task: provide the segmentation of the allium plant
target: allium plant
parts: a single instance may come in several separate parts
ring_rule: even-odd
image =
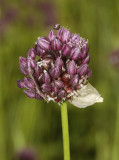
[[[38,100],[45,100],[48,102],[53,101],[61,105],[62,125],[63,132],[64,150],[64,160],[70,160],[69,148],[68,127],[67,112],[67,108],[66,101],[68,101],[79,108],[83,108],[93,104],[97,102],[102,102],[103,100],[97,90],[88,83],[87,83],[92,73],[91,69],[89,67],[89,63],[90,59],[88,41],[76,34],[72,34],[67,28],[62,27],[58,24],[56,24],[53,29],[49,33],[47,37],[39,37],[34,47],[30,48],[27,54],[26,58],[20,56],[19,61],[21,71],[24,75],[29,76],[24,78],[24,80],[18,80],[17,83],[19,88],[24,88],[24,93],[30,98],[34,98]]]

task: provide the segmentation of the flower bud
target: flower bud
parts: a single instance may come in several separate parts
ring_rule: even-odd
[[[86,57],[87,51],[87,45],[86,44],[81,48],[81,52],[80,57],[82,59]]]
[[[42,91],[45,92],[51,92],[51,85],[49,84],[44,83],[41,87]]]
[[[35,98],[36,96],[36,95],[35,91],[31,90],[27,89],[29,90],[24,90],[24,94],[25,93],[27,97],[31,98]]]
[[[35,89],[35,85],[33,80],[30,78],[29,77],[25,77],[24,80],[25,85],[26,87],[31,89]]]
[[[74,75],[76,72],[76,65],[74,60],[70,61],[67,65],[67,71],[69,75]]]
[[[39,37],[41,38],[38,38],[38,44],[41,48],[45,50],[49,50],[50,48],[50,42],[43,37]]]
[[[63,88],[64,87],[64,83],[63,82],[59,80],[55,80],[55,85],[59,88]]]
[[[73,34],[72,35],[71,42],[74,43],[75,43],[79,42],[80,38],[79,35]]]
[[[41,56],[44,52],[43,48],[42,50],[38,45],[35,45],[36,54],[39,56]]]
[[[51,45],[53,50],[55,51],[59,51],[61,49],[62,45],[60,40],[56,38],[52,41]]]
[[[70,31],[64,28],[62,32],[62,38],[61,38],[63,43],[66,42],[68,42],[71,36],[71,35]]]
[[[27,61],[28,67],[28,71],[29,75],[32,75],[34,72],[34,70],[36,66],[36,61],[30,58],[28,58]]]
[[[79,81],[79,77],[77,73],[75,76],[74,74],[71,78],[70,82],[73,87],[77,86]]]
[[[51,79],[48,73],[46,71],[43,76],[43,82],[47,84],[51,82]]]
[[[81,76],[86,74],[88,70],[88,65],[87,64],[83,64],[79,66],[77,70],[77,73]]]
[[[70,52],[71,48],[69,45],[64,44],[62,48],[62,52],[61,52],[63,56],[67,56]]]
[[[25,88],[25,85],[24,80],[17,80],[17,86],[20,88]]]
[[[57,67],[62,68],[63,64],[63,59],[62,61],[61,57],[57,57],[56,61],[55,62],[55,66],[59,66]]]
[[[19,61],[20,69],[23,74],[28,75],[27,61],[27,59],[23,57],[19,57]]]
[[[52,41],[54,40],[56,36],[55,35],[54,31],[52,30],[51,30],[48,36],[49,40]]]
[[[50,70],[50,75],[51,75],[53,79],[55,79],[59,77],[61,73],[61,69],[58,67],[54,67],[54,68]]]
[[[81,51],[79,47],[75,47],[77,48],[73,48],[70,54],[70,57],[74,60],[78,60],[80,57],[80,51]]]
[[[60,28],[57,33],[57,38],[61,40],[62,38],[62,33],[64,29],[65,28]]]
[[[37,65],[35,69],[36,76],[39,77],[42,72],[42,69]]]
[[[27,57],[31,57],[30,58],[35,60],[36,56],[36,53],[34,48],[30,48],[28,52]]]
[[[90,62],[90,58],[89,53],[84,60],[81,62],[84,64],[88,64]]]
[[[36,61],[32,59],[30,59],[30,62],[31,68],[35,68],[36,66]]]

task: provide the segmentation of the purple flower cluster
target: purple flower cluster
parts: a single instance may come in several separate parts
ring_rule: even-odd
[[[55,25],[54,30],[50,31],[47,37],[39,37],[34,47],[29,50],[26,58],[22,57],[19,58],[19,62],[21,71],[24,74],[29,76],[30,77],[25,77],[24,80],[19,80],[17,81],[19,89],[20,88],[25,88],[24,93],[30,98],[35,98],[39,100],[44,99],[48,102],[48,101],[52,100],[59,103],[72,98],[73,94],[76,94],[76,91],[80,89],[82,86],[82,84],[85,84],[91,75],[91,70],[90,70],[88,65],[90,60],[88,42],[77,34],[71,34],[70,31],[63,27],[61,29],[59,25]]]

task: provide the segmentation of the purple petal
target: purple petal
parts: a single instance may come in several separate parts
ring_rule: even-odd
[[[51,85],[49,84],[43,84],[41,87],[42,91],[45,92],[51,92]]]
[[[69,45],[65,44],[64,44],[62,48],[62,52],[61,52],[63,56],[67,56],[70,52],[71,48]]]
[[[52,30],[51,30],[48,36],[49,40],[52,41],[54,40],[56,36],[55,35],[54,31]]]
[[[71,35],[70,31],[64,28],[63,32],[62,33],[62,42],[68,42],[71,36]]]
[[[51,80],[50,76],[46,71],[43,76],[43,82],[48,84],[49,82],[50,84]]]
[[[67,65],[67,71],[69,75],[74,75],[76,72],[76,64],[74,60],[70,61]]]
[[[86,74],[88,70],[88,65],[87,64],[83,64],[79,66],[77,70],[77,73],[81,76]]]
[[[57,33],[57,38],[61,40],[62,38],[62,33],[64,29],[65,28],[60,28]]]
[[[50,42],[43,37],[39,38],[38,39],[38,44],[41,48],[45,50],[49,50],[50,48]]]
[[[71,81],[70,82],[73,87],[77,86],[79,81],[79,77],[77,73],[75,76],[74,74],[71,78]]]
[[[28,66],[28,70],[29,74],[33,74],[34,72],[34,70],[36,66],[36,61],[30,58],[28,58],[27,61]]]
[[[50,73],[53,79],[55,79],[59,77],[61,73],[61,71],[59,67],[54,67],[54,68],[50,70]]]
[[[59,88],[63,88],[64,86],[64,82],[63,82],[59,80],[55,80],[55,85]]]
[[[90,61],[90,56],[89,53],[83,61],[83,64],[88,64]]]
[[[31,90],[24,90],[24,94],[25,93],[27,97],[31,98],[35,98],[36,96],[36,95],[35,91]]]
[[[62,45],[61,41],[59,39],[55,38],[52,42],[51,45],[53,50],[55,51],[59,51],[61,49]]]
[[[42,72],[42,69],[37,65],[35,69],[36,76],[39,77]]]
[[[72,49],[72,50],[70,54],[71,58],[74,60],[78,60],[80,57],[79,58],[80,52],[81,51],[79,47],[76,48]]]
[[[36,52],[34,48],[30,48],[27,55],[29,57],[32,59],[35,59],[36,57]]]
[[[36,43],[35,50],[36,48],[36,54],[39,56],[41,56],[44,52],[43,48],[42,50]]]
[[[24,80],[26,87],[31,89],[35,89],[36,86],[35,85],[34,81],[30,78],[29,77],[25,77]]]
[[[72,34],[71,42],[75,43],[79,42],[80,38],[79,35],[75,34]]]
[[[23,74],[28,75],[28,70],[27,63],[27,59],[23,57],[19,57],[19,61],[20,69]]]
[[[63,64],[64,64],[62,58],[61,57],[57,57],[57,58],[55,62],[55,66],[59,66],[57,67],[62,68]]]
[[[81,48],[81,52],[80,57],[82,59],[86,57],[87,51],[87,45],[85,45]]]
[[[25,85],[24,80],[17,80],[17,86],[20,88],[25,88]]]

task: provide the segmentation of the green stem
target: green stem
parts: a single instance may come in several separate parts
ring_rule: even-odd
[[[63,141],[64,155],[64,160],[70,160],[70,152],[69,137],[68,122],[67,106],[66,102],[65,101],[61,106],[61,112],[62,126]]]

